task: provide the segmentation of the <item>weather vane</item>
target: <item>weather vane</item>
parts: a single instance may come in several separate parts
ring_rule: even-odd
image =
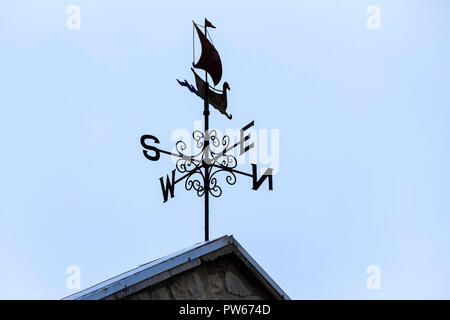
[[[240,157],[255,146],[249,142],[251,135],[245,131],[255,125],[253,120],[240,130],[240,140],[232,145],[229,135],[225,135],[220,139],[215,129],[209,129],[209,104],[231,120],[233,115],[227,113],[227,92],[230,88],[227,82],[223,82],[223,91],[218,90],[208,84],[208,73],[215,87],[222,79],[222,65],[220,57],[212,43],[208,38],[209,34],[207,28],[216,28],[205,18],[204,27],[192,22],[201,43],[202,51],[199,60],[195,63],[195,52],[192,71],[195,78],[196,88],[185,80],[182,82],[177,79],[179,84],[186,87],[204,101],[204,131],[195,130],[192,135],[197,147],[201,151],[194,155],[185,155],[186,143],[180,140],[175,143],[176,153],[163,150],[153,145],[160,143],[159,139],[152,135],[143,135],[140,140],[144,156],[151,161],[159,161],[161,153],[173,156],[177,158],[175,169],[168,176],[159,178],[163,196],[163,202],[167,201],[169,197],[174,198],[175,185],[183,181],[186,190],[195,190],[199,197],[204,197],[205,229],[205,241],[209,241],[209,196],[218,197],[222,196],[222,189],[218,183],[218,173],[224,173],[226,182],[230,185],[236,184],[236,174],[252,177],[253,183],[252,190],[257,190],[267,178],[269,190],[273,190],[272,172],[271,168],[266,169],[262,176],[257,178],[257,164],[252,164],[252,173],[247,173],[236,169],[237,165],[236,157],[228,152],[238,147]],[[205,70],[205,81],[195,72],[194,68]],[[204,28],[204,33],[200,30],[199,26]],[[177,177],[176,172],[181,176]]]

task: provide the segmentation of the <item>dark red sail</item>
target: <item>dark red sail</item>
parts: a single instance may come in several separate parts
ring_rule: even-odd
[[[201,43],[202,48],[202,52],[200,58],[196,64],[195,63],[193,67],[205,70],[212,78],[215,86],[220,82],[222,75],[222,66],[219,54],[215,48],[212,44],[201,31],[196,24],[194,24]]]

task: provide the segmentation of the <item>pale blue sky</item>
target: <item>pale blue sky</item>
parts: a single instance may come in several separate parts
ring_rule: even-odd
[[[229,106],[233,121],[213,112],[210,126],[238,128],[255,119],[255,128],[280,129],[280,171],[274,178],[274,191],[251,191],[251,181],[241,177],[235,187],[225,187],[223,197],[211,201],[211,238],[232,234],[292,298],[450,298],[450,185],[449,112],[450,1],[256,1],[252,2],[232,1],[114,1],[110,0],[32,1],[1,1],[0,6],[0,142],[2,146],[0,196],[0,298],[50,299],[61,298],[75,292],[66,288],[67,266],[80,265],[82,289],[137,266],[203,240],[203,200],[179,187],[174,198],[163,205],[158,178],[171,171],[173,165],[166,157],[153,164],[144,159],[139,142],[141,134],[156,134],[164,148],[172,148],[171,133],[176,128],[191,129],[195,120],[201,120],[201,101],[176,84],[175,78],[191,80],[192,20],[202,22],[205,16],[218,27],[211,33],[224,65],[224,79],[230,83]],[[81,8],[81,30],[68,31],[66,8],[73,3]],[[381,8],[381,30],[368,30],[366,8],[373,3]],[[381,267],[381,290],[368,290],[366,269],[370,264]]]

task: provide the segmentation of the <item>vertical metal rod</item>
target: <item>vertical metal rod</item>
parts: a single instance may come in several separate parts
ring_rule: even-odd
[[[209,117],[210,111],[209,113],[208,93],[209,89],[207,72],[205,70],[205,78],[206,86],[204,104],[204,112],[203,110],[204,118],[204,135],[205,139],[204,152],[207,152],[206,154],[204,153],[204,158],[209,157]],[[204,186],[205,194],[204,192],[205,202],[205,241],[209,241],[209,163],[206,163],[204,159],[204,168],[205,172],[204,177]],[[205,33],[205,37],[207,37],[207,28],[205,23],[204,29]]]

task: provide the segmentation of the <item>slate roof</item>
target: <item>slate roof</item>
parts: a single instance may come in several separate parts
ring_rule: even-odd
[[[291,299],[277,284],[259,265],[236,240],[233,236],[224,236],[213,240],[199,243],[193,246],[172,254],[147,263],[86,289],[64,298],[63,300],[99,300],[114,294],[119,294],[123,290],[135,287],[136,291],[144,288],[153,282],[147,279],[157,279],[153,283],[164,280],[176,274],[190,269],[201,264],[200,259],[212,254],[214,259],[224,255],[232,253],[236,255],[261,283],[276,297],[280,299]]]

